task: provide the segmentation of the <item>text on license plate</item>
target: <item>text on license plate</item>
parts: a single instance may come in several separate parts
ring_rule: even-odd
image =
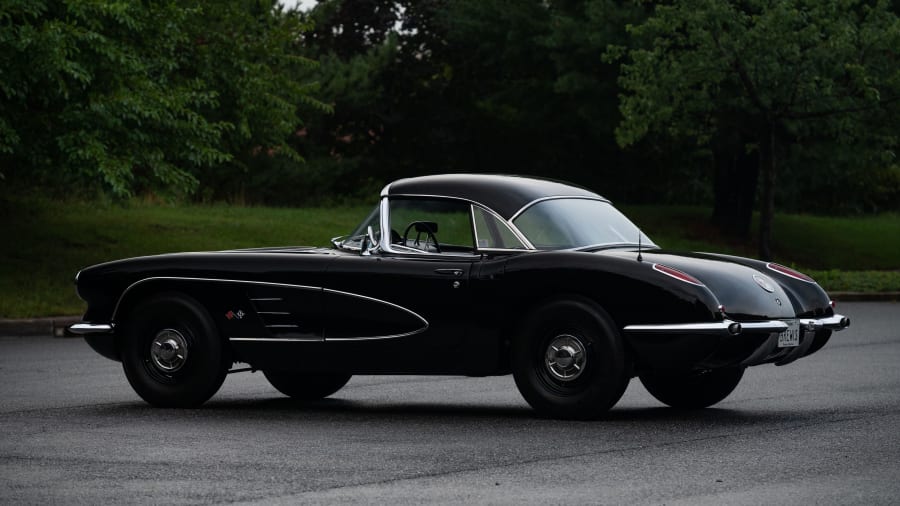
[[[788,329],[780,333],[778,337],[778,348],[794,347],[799,346],[800,330],[799,324],[796,322],[789,322],[789,326]]]

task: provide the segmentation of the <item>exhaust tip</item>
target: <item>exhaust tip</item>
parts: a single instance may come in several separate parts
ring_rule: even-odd
[[[850,323],[850,319],[847,317],[843,317],[840,322],[841,328],[845,328],[849,327]]]
[[[734,322],[736,323],[731,323],[728,327],[728,332],[732,335],[737,335],[741,333],[742,329],[742,327],[740,323]]]

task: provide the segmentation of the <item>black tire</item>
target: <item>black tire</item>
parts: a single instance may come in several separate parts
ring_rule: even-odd
[[[744,373],[744,368],[724,368],[719,369],[677,374],[654,374],[650,373],[640,375],[640,380],[650,394],[659,401],[671,407],[685,409],[698,409],[711,406],[723,400],[735,390]]]
[[[149,404],[159,407],[189,408],[201,405],[218,391],[224,380],[231,362],[218,331],[204,307],[192,298],[182,294],[170,293],[155,296],[136,306],[130,313],[123,326],[121,347],[123,367],[127,378],[135,392]]]
[[[622,339],[613,321],[599,306],[587,300],[567,299],[546,304],[531,314],[521,327],[512,348],[511,364],[516,385],[527,402],[542,416],[565,419],[593,419],[609,410],[622,396],[630,379],[626,365],[626,355]],[[577,359],[579,350],[583,359]]]
[[[272,386],[282,393],[296,400],[317,400],[330,396],[342,388],[351,378],[351,374],[308,374],[278,371],[262,371]]]

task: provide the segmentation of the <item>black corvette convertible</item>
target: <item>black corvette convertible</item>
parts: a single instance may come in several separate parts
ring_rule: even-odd
[[[215,394],[229,371],[260,370],[278,391],[297,399],[317,399],[336,393],[355,374],[430,374],[478,376],[512,374],[523,397],[542,415],[564,418],[590,418],[602,414],[620,399],[631,377],[637,376],[652,395],[672,407],[699,408],[718,403],[733,391],[748,366],[771,363],[782,366],[821,349],[834,331],[848,327],[849,319],[834,313],[830,298],[810,277],[778,264],[711,253],[675,253],[661,250],[605,198],[583,188],[552,181],[510,176],[440,175],[399,180],[385,187],[374,210],[350,235],[333,239],[333,248],[289,247],[160,255],[116,261],[86,268],[76,275],[78,293],[89,305],[83,321],[70,327],[103,356],[122,362],[129,383],[144,400],[159,407],[197,407]]]

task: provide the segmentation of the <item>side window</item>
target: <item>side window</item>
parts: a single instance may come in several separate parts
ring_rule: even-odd
[[[468,204],[460,201],[431,199],[408,199],[394,198],[389,201],[391,237],[391,244],[399,246],[432,253],[472,253],[474,249],[474,240]]]
[[[475,232],[478,248],[515,249],[527,249],[505,223],[486,210],[478,206],[472,206],[475,228]]]

